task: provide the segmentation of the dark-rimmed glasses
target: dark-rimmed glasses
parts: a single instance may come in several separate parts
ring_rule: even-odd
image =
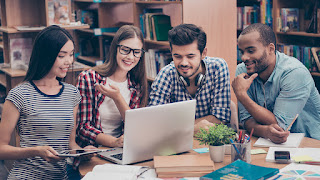
[[[129,47],[122,45],[117,45],[119,48],[119,53],[125,55],[127,55],[131,53],[131,51],[133,51],[133,55],[138,58],[142,57],[145,51],[142,49],[133,49]]]

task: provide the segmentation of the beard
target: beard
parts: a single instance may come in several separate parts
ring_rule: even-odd
[[[255,65],[254,70],[252,72],[248,72],[246,73],[250,76],[255,73],[259,73],[258,74],[264,71],[268,68],[268,64],[266,58],[267,60],[267,54],[265,50],[261,57],[255,60],[253,60],[253,61]],[[246,62],[245,63],[246,65]]]
[[[178,70],[179,74],[185,78],[189,78],[195,74],[196,74],[199,69],[201,65],[201,61],[198,66],[195,70],[194,69],[192,66],[185,65],[187,66],[182,65],[178,65],[178,69],[182,68],[190,68],[192,70],[194,70],[190,75],[189,73],[189,75],[185,74],[188,72],[184,72],[180,73],[179,70]]]

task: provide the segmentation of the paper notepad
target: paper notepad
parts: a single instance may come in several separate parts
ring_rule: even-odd
[[[309,159],[310,157],[312,161],[320,161],[320,156],[319,151],[320,153],[320,148],[290,148],[274,147],[270,147],[267,154],[266,159],[267,162],[275,162],[274,153],[276,151],[289,151],[291,160],[298,159],[303,157],[306,158],[308,157],[308,159],[300,159],[303,160],[311,160]]]
[[[253,146],[258,147],[297,147],[295,148],[299,147],[300,143],[304,136],[304,133],[290,133],[290,135],[288,137],[286,142],[284,143],[278,144],[274,144],[276,143],[271,142],[271,140],[260,137]]]

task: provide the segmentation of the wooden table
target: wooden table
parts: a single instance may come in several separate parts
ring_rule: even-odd
[[[88,172],[92,171],[92,170],[95,165],[99,165],[108,163],[112,163],[110,162],[102,159],[96,156],[89,161],[83,162],[80,165],[79,169],[81,176],[85,176]],[[268,167],[277,168],[281,169],[282,168],[286,166],[288,164],[279,164],[271,162],[266,162],[265,159],[267,154],[259,154],[255,155],[251,155],[251,164]],[[320,148],[320,141],[315,139],[304,137],[299,147],[310,148]],[[224,161],[220,163],[215,163],[215,168],[218,169],[227,165],[231,163],[231,155],[225,155]],[[146,161],[146,162],[134,164],[134,165],[147,166],[154,168],[153,167],[153,161]],[[251,149],[263,149],[267,151],[268,151],[268,148],[254,147],[253,146],[257,139],[256,137],[252,137]],[[208,147],[204,145],[199,145],[198,141],[194,140],[194,149],[199,148]],[[193,150],[188,153],[192,154],[199,154],[194,151]],[[201,155],[208,156],[209,156],[209,153],[205,153]]]

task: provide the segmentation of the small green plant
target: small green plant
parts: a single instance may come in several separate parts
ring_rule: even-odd
[[[216,124],[216,125],[209,127],[209,129],[208,130],[201,128],[200,129],[200,130],[195,136],[196,139],[202,144],[213,146],[218,146],[226,144],[230,144],[230,138],[234,140],[236,136],[236,134],[233,129],[228,127],[227,125],[221,124]]]

